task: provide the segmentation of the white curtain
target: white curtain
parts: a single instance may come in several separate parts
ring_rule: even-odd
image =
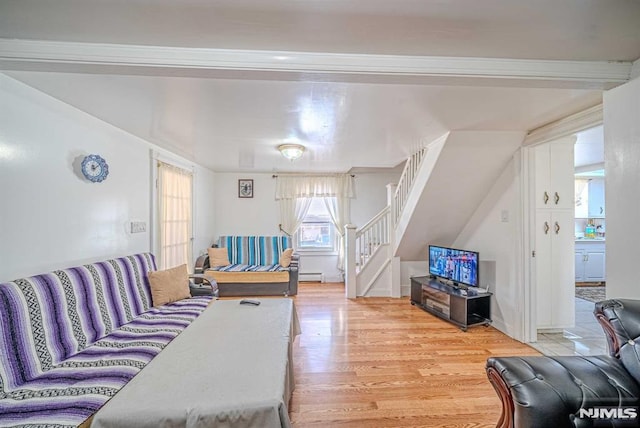
[[[276,200],[306,197],[332,197],[355,198],[355,188],[354,177],[348,174],[332,174],[334,175],[310,176],[286,175],[281,175],[277,176],[276,193],[275,198]]]
[[[275,199],[279,201],[282,227],[287,233],[293,234],[297,230],[308,211],[312,198],[324,198],[325,204],[330,214],[332,221],[338,232],[338,269],[344,270],[344,227],[349,221],[349,199],[355,197],[355,186],[354,177],[349,174],[332,174],[326,175],[302,176],[298,175],[279,175],[277,179]]]
[[[281,229],[288,235],[293,235],[300,225],[307,214],[313,198],[288,198],[288,199],[279,199],[281,225]]]
[[[159,264],[160,270],[186,264],[190,272],[193,264],[192,257],[192,184],[193,178],[191,172],[162,162],[158,162],[158,183],[159,235],[160,247]]]
[[[338,269],[342,271],[344,270],[344,258],[345,254],[344,245],[344,239],[346,220],[350,205],[349,203],[349,199],[345,197],[342,198],[338,197],[325,197],[323,199],[332,221],[338,233]]]

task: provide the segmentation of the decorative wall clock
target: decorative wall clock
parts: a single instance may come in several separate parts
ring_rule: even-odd
[[[82,172],[85,177],[89,180],[93,182],[101,182],[107,178],[109,172],[108,165],[104,159],[101,156],[92,154],[85,157],[82,162],[81,167]]]

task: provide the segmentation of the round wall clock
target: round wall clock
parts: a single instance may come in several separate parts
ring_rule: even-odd
[[[101,182],[107,178],[109,172],[108,165],[106,162],[101,156],[97,155],[87,155],[83,160],[81,165],[81,169],[84,176],[89,180],[93,182]]]

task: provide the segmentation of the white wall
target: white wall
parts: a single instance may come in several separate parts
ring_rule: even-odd
[[[150,150],[153,146],[127,133],[0,73],[0,199],[4,208],[0,211],[0,281],[4,281],[88,262],[150,250],[151,162]],[[89,153],[99,154],[108,161],[110,173],[103,183],[91,183],[84,179],[78,169],[79,161]],[[147,233],[129,234],[128,223],[133,220],[147,222]],[[212,228],[203,222],[197,225],[199,240],[213,232]],[[203,168],[196,168],[196,174],[205,181],[212,178]],[[195,186],[198,192],[211,185],[197,180]]]
[[[605,149],[605,202],[607,210],[606,249],[607,297],[632,298],[640,298],[640,288],[638,284],[638,253],[635,237],[640,221],[640,77],[604,93],[604,127]]]
[[[522,338],[522,326],[520,302],[523,285],[518,277],[517,265],[522,243],[520,237],[522,228],[520,202],[520,182],[519,151],[514,158],[506,167],[453,244],[453,247],[478,251],[482,262],[480,266],[480,285],[484,288],[489,287],[492,294],[492,317],[494,326],[512,337]],[[503,212],[507,215],[508,221],[502,221]]]
[[[215,239],[222,235],[279,235],[279,208],[275,198],[276,179],[272,178],[273,173],[257,173],[217,172],[215,176],[215,191],[213,195],[217,202],[214,210],[215,224]],[[386,205],[386,184],[398,178],[398,172],[384,173],[364,173],[356,175],[356,198],[351,200],[351,222],[362,226]],[[343,281],[342,273],[337,269],[337,255],[321,255],[301,254],[300,271],[324,273],[324,282],[336,282]],[[238,179],[254,179],[254,198],[238,198]]]
[[[215,215],[217,204],[215,196],[215,190],[217,185],[214,172],[196,164],[194,174],[194,245],[193,249],[194,259],[202,254],[206,254],[206,250],[214,242],[215,236],[215,229],[216,219]]]
[[[215,237],[231,235],[279,235],[279,210],[278,205],[274,198],[276,181],[270,173],[228,173],[216,172],[215,177],[215,191],[210,195],[217,201],[214,212],[215,218]],[[238,183],[238,179],[254,179],[254,198],[238,198]]]
[[[365,224],[375,215],[383,209],[387,204],[387,194],[386,185],[392,183],[397,185],[402,171],[396,171],[389,172],[361,173],[356,174],[355,182],[356,184],[356,198],[352,200],[351,207],[351,223],[359,228]]]

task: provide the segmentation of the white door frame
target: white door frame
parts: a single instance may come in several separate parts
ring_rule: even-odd
[[[566,117],[529,132],[523,143],[521,154],[521,167],[522,179],[521,183],[522,231],[521,271],[520,276],[523,282],[522,292],[520,296],[522,310],[522,341],[526,343],[537,342],[537,323],[536,314],[537,304],[536,297],[537,293],[535,277],[535,260],[532,256],[535,243],[534,235],[535,231],[535,216],[533,211],[534,203],[534,186],[535,175],[533,167],[533,149],[536,145],[549,142],[601,125],[603,121],[603,105],[599,104],[581,112]]]

